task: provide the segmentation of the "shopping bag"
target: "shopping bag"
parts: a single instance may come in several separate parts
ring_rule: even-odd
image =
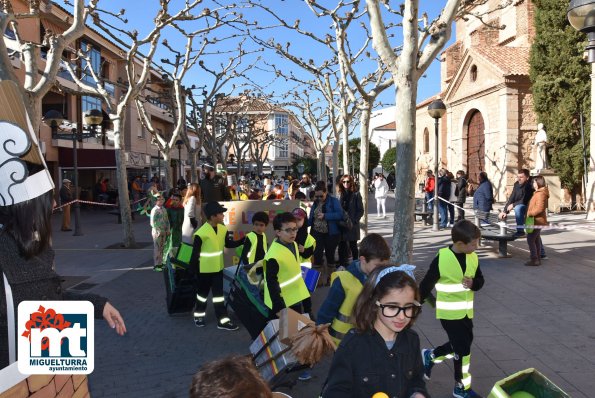
[[[534,230],[533,226],[535,225],[535,220],[533,216],[527,216],[525,222],[525,232],[528,234],[532,233]]]

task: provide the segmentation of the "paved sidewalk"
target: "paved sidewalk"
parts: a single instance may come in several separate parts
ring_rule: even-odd
[[[486,396],[495,382],[518,370],[534,366],[573,397],[582,398],[592,397],[595,390],[595,309],[593,303],[595,280],[595,231],[583,229],[547,231],[542,237],[549,257],[541,267],[526,267],[522,265],[528,256],[525,240],[511,243],[512,258],[498,260],[496,247],[488,244],[479,250],[481,265],[486,281],[484,288],[476,295],[475,337],[471,366],[474,388]],[[136,249],[103,249],[121,241],[121,230],[114,217],[99,211],[84,211],[82,218],[84,237],[74,237],[69,233],[59,231],[59,214],[54,220],[54,246],[56,250],[56,266],[59,273],[67,276],[67,283],[91,283],[89,291],[105,295],[124,315],[129,333],[120,338],[101,321],[96,324],[96,356],[95,371],[90,377],[90,389],[93,397],[186,397],[192,375],[202,363],[227,355],[247,353],[250,340],[247,331],[227,332],[216,329],[211,306],[205,329],[195,329],[190,316],[169,317],[164,307],[164,286],[162,274],[151,272],[151,245]],[[450,230],[435,233],[417,222],[415,235],[414,262],[421,270],[425,270],[438,249],[450,241]],[[431,308],[424,305],[424,310],[415,328],[419,333],[424,347],[441,345],[445,340],[445,335]],[[432,397],[451,397],[453,383],[450,363],[435,366],[429,386]],[[328,360],[313,369],[313,379],[286,391],[294,397],[316,397],[328,371]],[[386,220],[378,220],[372,214],[369,224],[371,232],[379,232],[389,239],[392,235],[392,213]],[[138,217],[134,224],[137,242],[151,242],[147,217]],[[564,221],[574,226],[585,227],[584,215],[564,214],[549,217],[552,222]],[[313,298],[316,307],[324,297],[327,289],[319,289]],[[372,199],[370,210],[376,210]],[[387,211],[393,210],[390,200]]]

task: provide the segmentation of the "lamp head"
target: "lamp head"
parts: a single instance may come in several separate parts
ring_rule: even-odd
[[[446,112],[446,106],[442,100],[440,99],[435,99],[428,107],[428,113],[432,118],[436,119],[440,119]]]
[[[101,111],[97,109],[91,109],[85,113],[84,118],[86,124],[92,126],[97,126],[102,124],[103,120],[103,115]]]
[[[43,122],[47,124],[48,126],[52,127],[56,127],[60,125],[61,125],[64,120],[64,117],[59,111],[55,110],[49,110],[43,117]]]

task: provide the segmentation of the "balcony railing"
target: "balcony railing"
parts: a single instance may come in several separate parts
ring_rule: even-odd
[[[171,112],[171,106],[160,101],[159,99],[151,97],[148,97],[146,101],[160,108],[169,112]]]

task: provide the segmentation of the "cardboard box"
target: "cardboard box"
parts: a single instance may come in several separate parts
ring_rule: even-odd
[[[539,398],[543,397],[552,398],[570,398],[570,396],[563,391],[546,377],[534,368],[530,368],[515,373],[495,383],[495,384],[487,398],[506,398],[518,396],[524,396],[528,397],[533,396]],[[530,394],[529,396],[522,392]]]
[[[289,349],[290,347],[282,343],[279,338],[279,320],[271,320],[250,346],[250,352],[252,353],[254,363],[260,373],[266,381],[272,380],[274,376],[288,367],[295,365],[298,362]]]
[[[296,334],[300,330],[308,324],[313,324],[314,322],[310,319],[308,315],[301,314],[289,308],[285,308],[280,312],[279,325],[279,338],[283,344],[290,344],[290,338]]]

